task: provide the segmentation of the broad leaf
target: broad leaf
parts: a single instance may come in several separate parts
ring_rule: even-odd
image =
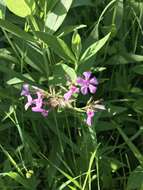
[[[83,54],[80,60],[80,62],[85,62],[86,61],[96,54],[105,44],[109,38],[111,33],[108,33],[105,37],[94,43],[87,48]]]
[[[57,63],[53,69],[53,77],[51,81],[50,80],[50,84],[59,85],[63,85],[67,83],[67,81],[70,81],[74,83],[77,77],[75,72],[72,68],[65,64],[58,63],[58,65]]]
[[[143,65],[138,65],[132,68],[133,73],[134,72],[138,74],[143,75]]]
[[[6,0],[6,4],[9,10],[18,16],[23,17],[25,17],[32,14],[32,12],[35,8],[35,1],[33,0]]]
[[[49,32],[53,32],[58,31],[56,30],[60,27],[64,20],[67,14],[68,10],[69,10],[72,3],[72,0],[60,0],[56,5],[52,11],[47,14],[47,18],[45,23],[46,27],[51,31]]]
[[[74,3],[73,1],[72,7],[86,6],[95,6],[95,3],[92,3],[92,0],[74,0]]]
[[[143,187],[143,168],[139,166],[130,174],[130,175],[128,179],[127,188],[127,190],[141,189],[139,190],[143,189],[140,187]]]

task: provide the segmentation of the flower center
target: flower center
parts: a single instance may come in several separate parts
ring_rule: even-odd
[[[85,85],[88,87],[90,83],[89,80],[85,80]]]

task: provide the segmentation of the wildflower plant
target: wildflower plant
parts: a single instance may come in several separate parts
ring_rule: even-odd
[[[141,0],[114,0],[110,1],[104,0],[16,0],[2,0],[0,8],[0,26],[1,30],[0,63],[1,86],[0,91],[0,115],[1,121],[0,130],[1,168],[0,189],[18,189],[22,190],[49,189],[63,190],[68,189],[99,189],[142,189],[143,170],[142,137],[142,118],[143,112],[142,105],[143,101],[142,94],[142,63],[143,59],[142,52],[142,38],[143,4]]]
[[[79,110],[83,112],[86,112],[87,116],[86,123],[89,127],[90,126],[92,125],[92,122],[96,109],[93,108],[92,104],[89,106],[80,107],[80,109],[75,107],[76,98],[72,97],[76,94],[82,93],[84,96],[90,93],[91,94],[95,94],[97,89],[98,81],[95,76],[94,77],[90,71],[87,71],[83,73],[83,76],[85,77],[77,77],[75,84],[70,84],[69,89],[68,91],[64,93],[64,95],[57,93],[58,94],[53,94],[36,87],[36,88],[31,86],[32,88],[32,95],[31,92],[29,90],[29,86],[30,85],[26,84],[23,85],[21,95],[26,97],[27,99],[27,101],[25,105],[25,110],[26,110],[30,107],[33,112],[37,112],[41,113],[44,117],[47,117],[49,112],[51,108],[62,107],[62,109],[66,108],[67,107],[74,110]],[[52,98],[55,103],[57,100],[57,104],[50,104]],[[34,99],[31,95],[36,96]],[[73,103],[74,101],[74,105]]]

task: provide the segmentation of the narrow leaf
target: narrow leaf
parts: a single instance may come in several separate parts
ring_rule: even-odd
[[[5,13],[6,9],[5,0],[0,0],[0,18],[3,19],[5,18]]]
[[[15,25],[8,21],[0,19],[0,27],[13,34],[27,41],[35,42],[35,41],[32,36],[21,29]]]
[[[63,40],[53,35],[47,34],[49,33],[41,32],[36,32],[37,37],[38,37],[45,42],[48,46],[52,48],[55,53],[56,54],[58,55],[67,61],[68,60],[70,62],[75,62],[75,58],[72,52],[67,45]]]

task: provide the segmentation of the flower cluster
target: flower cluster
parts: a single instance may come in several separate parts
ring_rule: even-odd
[[[93,93],[92,94],[96,93],[98,82],[96,78],[97,77],[92,76],[92,73],[89,71],[87,71],[83,73],[83,77],[78,77],[76,81],[77,84],[76,85],[72,85],[68,92],[64,94],[64,98],[67,102],[70,99],[73,94],[81,92],[84,96],[85,95],[89,93]],[[95,113],[93,109],[89,108],[86,111],[87,117],[86,121],[87,125],[91,126],[92,124],[92,119],[94,115],[94,113]]]
[[[73,109],[78,110],[77,108],[73,107],[72,106],[73,99],[71,99],[74,94],[76,94],[80,93],[84,95],[86,95],[89,93],[93,94],[96,93],[98,82],[96,78],[97,77],[94,77],[90,71],[85,71],[87,72],[84,72],[82,77],[77,77],[75,84],[72,84],[67,92],[62,96],[57,95],[57,96],[50,94],[48,96],[48,92],[43,91],[43,90],[36,87],[32,86],[33,91],[32,94],[30,90],[28,84],[24,84],[22,90],[21,95],[26,97],[27,99],[27,101],[25,105],[25,110],[26,110],[30,107],[33,112],[37,112],[41,113],[44,117],[48,116],[48,114],[51,108],[55,109],[56,107],[65,108],[63,107],[68,107]],[[97,108],[98,110],[97,105],[95,107],[93,101],[92,100],[86,107],[80,108],[84,113],[85,111],[87,115],[86,124],[89,126],[93,125],[92,124],[92,120],[94,116],[96,110]],[[105,109],[104,106],[100,105],[99,104],[100,108],[99,109]],[[48,110],[47,108],[48,106]]]
[[[23,96],[27,97],[27,103],[25,105],[25,110],[26,110],[30,107],[32,108],[30,109],[34,112],[38,112],[40,113],[45,117],[47,116],[49,111],[43,108],[44,104],[43,98],[43,94],[41,90],[39,89],[37,89],[36,94],[37,97],[33,99],[31,94],[29,90],[29,86],[28,84],[24,84],[23,87],[21,94]]]
[[[77,85],[72,85],[68,92],[65,94],[64,95],[65,100],[67,100],[68,101],[71,97],[73,94],[81,92],[84,95],[88,94],[89,92],[93,94],[96,92],[97,88],[98,82],[96,78],[97,77],[92,76],[92,73],[89,71],[87,71],[83,73],[83,77],[78,77],[76,81]],[[79,86],[81,87],[79,91],[79,89],[78,85]]]

